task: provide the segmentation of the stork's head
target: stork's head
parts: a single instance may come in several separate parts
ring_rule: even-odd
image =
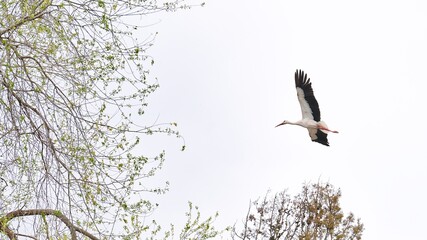
[[[275,126],[277,127],[282,125],[289,124],[289,121],[285,120],[283,122]]]

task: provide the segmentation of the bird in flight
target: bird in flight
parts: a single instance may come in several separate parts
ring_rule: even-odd
[[[320,109],[317,101],[314,95],[310,80],[305,73],[301,70],[297,70],[295,73],[295,82],[297,93],[298,98],[300,105],[302,113],[302,119],[298,121],[293,122],[286,120],[276,126],[277,127],[283,125],[289,124],[294,125],[298,125],[308,129],[309,135],[312,141],[317,142],[324,145],[329,146],[329,143],[327,137],[328,133],[339,133],[336,131],[330,130],[327,126],[325,122],[321,121]]]

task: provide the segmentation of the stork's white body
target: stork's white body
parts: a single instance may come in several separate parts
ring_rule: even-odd
[[[318,123],[312,119],[306,118],[300,120],[295,122],[295,125],[298,125],[305,128],[310,129],[308,128],[313,129],[317,129],[318,127]]]

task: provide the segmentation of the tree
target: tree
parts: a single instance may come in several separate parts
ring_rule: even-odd
[[[136,239],[157,233],[161,230],[155,222],[145,223],[145,216],[156,208],[156,204],[146,200],[146,193],[160,194],[167,190],[167,186],[149,187],[144,184],[144,180],[154,175],[162,166],[165,155],[163,151],[154,156],[145,156],[140,149],[145,136],[160,134],[180,136],[175,129],[176,124],[144,123],[144,110],[147,105],[147,96],[158,88],[158,83],[149,74],[149,68],[155,61],[146,53],[156,35],[149,33],[144,41],[139,41],[133,34],[141,29],[138,25],[129,24],[132,17],[150,14],[162,11],[172,11],[190,7],[181,0],[169,2],[160,2],[153,0],[97,0],[8,0],[0,3],[0,96],[0,233],[12,239],[22,236],[37,239],[103,239],[109,238]],[[216,233],[212,228],[199,228],[206,233]],[[205,222],[197,221],[187,232]],[[166,237],[174,233],[167,232]]]
[[[341,195],[341,191],[336,189],[328,183],[324,184],[318,183],[303,186],[302,192],[292,199],[285,191],[275,194],[273,198],[269,199],[267,193],[263,200],[259,199],[251,204],[253,208],[249,207],[248,213],[244,222],[243,228],[239,233],[235,225],[232,235],[234,239],[265,239],[276,240],[283,239],[290,240],[294,239],[303,240],[323,239],[340,240],[344,240],[361,239],[363,230],[363,224],[351,213],[346,216],[342,212],[339,201]]]

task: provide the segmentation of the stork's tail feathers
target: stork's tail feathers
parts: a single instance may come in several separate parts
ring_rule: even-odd
[[[319,122],[318,123],[318,128],[323,132],[327,134],[330,132],[328,130],[327,132],[328,127],[326,123],[322,121],[321,121]]]

